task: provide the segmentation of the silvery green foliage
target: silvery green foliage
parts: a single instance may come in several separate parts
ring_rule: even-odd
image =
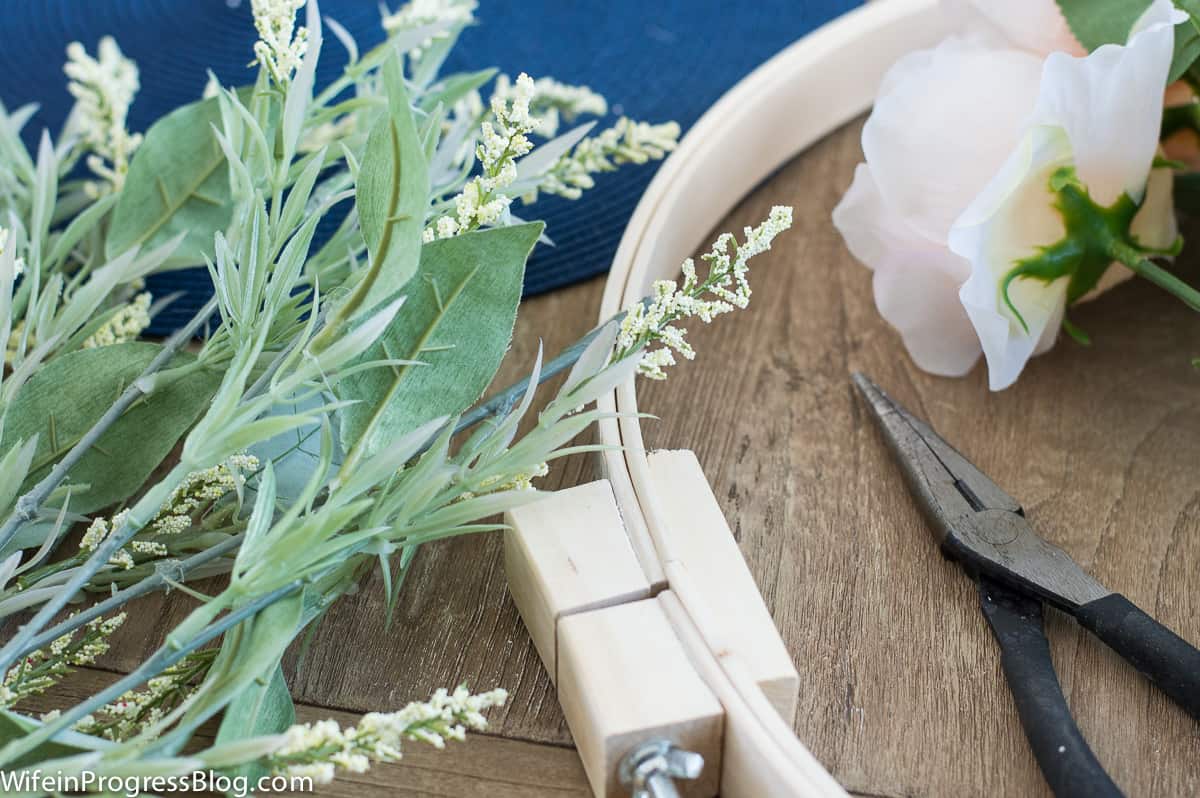
[[[555,458],[588,448],[568,444],[605,414],[585,407],[635,371],[637,356],[612,361],[613,329],[596,338],[558,396],[539,411],[531,431],[518,438],[518,423],[531,412],[541,360],[517,406],[491,415],[468,435],[456,435],[457,421],[492,380],[511,336],[526,259],[542,230],[508,214],[508,185],[530,194],[587,142],[587,124],[539,145],[495,151],[497,126],[572,117],[604,108],[596,95],[551,81],[513,101],[506,84],[488,106],[478,94],[494,71],[440,75],[441,66],[470,15],[389,14],[388,41],[364,54],[336,22],[327,25],[351,56],[344,74],[319,92],[312,85],[325,27],[312,0],[301,28],[276,24],[303,3],[263,0],[254,11],[273,32],[256,51],[262,66],[252,87],[226,87],[161,119],[149,130],[122,177],[97,195],[68,177],[87,145],[45,136],[35,158],[25,151],[18,136],[31,111],[0,115],[0,226],[0,335],[12,341],[10,369],[0,376],[0,511],[7,515],[0,533],[0,613],[34,608],[34,617],[0,648],[0,673],[42,640],[70,632],[90,616],[53,622],[61,608],[98,587],[123,587],[102,606],[115,610],[126,597],[216,571],[228,572],[228,586],[203,601],[133,673],[42,724],[12,713],[0,720],[0,764],[133,773],[259,764],[283,742],[271,736],[289,723],[291,701],[277,676],[283,651],[372,566],[380,567],[393,604],[417,546],[449,536],[497,528],[488,518],[537,497],[529,482]],[[137,281],[156,270],[198,261],[209,267],[218,318],[194,356],[147,357],[172,351],[146,343],[83,349],[83,343],[120,310]],[[215,640],[221,643],[207,676],[189,699],[115,745],[72,731],[90,714]],[[193,477],[249,450],[263,458],[248,484],[174,524],[195,543],[188,558],[165,557],[157,520]],[[470,193],[476,161],[484,150],[497,179],[485,187],[501,211],[456,228],[448,240],[425,243],[426,231]],[[112,520],[64,570],[43,566],[72,519],[108,504]],[[218,746],[193,756],[176,756],[201,723],[225,710]],[[316,252],[311,246],[317,224],[336,207],[350,212]],[[113,394],[134,392],[128,412],[109,419]],[[113,564],[121,552],[135,561],[124,578]],[[61,476],[55,466],[78,454]]]

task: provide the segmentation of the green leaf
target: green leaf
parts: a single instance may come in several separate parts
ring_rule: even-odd
[[[497,71],[494,67],[475,72],[465,73],[456,73],[445,78],[422,95],[419,105],[421,109],[427,113],[432,112],[440,102],[444,107],[449,107],[472,91],[481,87],[493,78]]]
[[[281,666],[276,665],[269,679],[252,683],[234,698],[226,708],[216,739],[217,743],[228,742],[258,736],[282,733],[295,722],[295,708]]]
[[[376,343],[360,357],[364,360],[395,359],[416,360],[426,364],[364,370],[343,380],[337,390],[340,399],[358,402],[341,411],[341,441],[361,456],[373,454],[405,434],[438,417],[458,413],[479,398],[497,370],[510,340],[521,292],[525,261],[543,229],[541,222],[474,232],[424,245],[418,272],[401,312]]]
[[[18,497],[20,487],[27,477],[36,449],[36,439],[27,441],[16,441],[0,461],[0,513],[7,514]]]
[[[1174,52],[1169,75],[1168,82],[1172,82],[1184,75],[1200,56],[1200,0],[1175,0],[1175,5],[1188,15],[1188,19],[1175,27]]]
[[[1108,43],[1125,44],[1133,25],[1150,4],[1150,0],[1058,0],[1058,4],[1071,31],[1088,52]]]
[[[335,434],[331,455],[326,462],[322,450],[322,424],[318,421],[310,421],[299,427],[251,446],[248,451],[259,459],[262,464],[272,463],[277,484],[276,490],[278,499],[289,504],[299,500],[306,492],[317,471],[323,471],[325,477],[332,476],[331,468],[340,465],[342,459]],[[269,414],[296,415],[319,412],[332,398],[322,392],[297,402],[286,402],[272,408]],[[255,493],[255,487],[248,484],[247,493]]]
[[[1150,0],[1058,0],[1058,4],[1071,31],[1089,53],[1104,44],[1112,43],[1125,44],[1133,26],[1150,5]],[[1175,27],[1174,52],[1168,79],[1171,83],[1182,76],[1200,55],[1200,26],[1196,23],[1200,12],[1200,0],[1175,0],[1175,5],[1189,15],[1189,20]]]
[[[178,108],[155,123],[149,130],[131,163],[123,191],[115,209],[105,252],[110,259],[137,245],[152,248],[185,231],[186,237],[167,263],[172,268],[204,264],[204,253],[211,253],[214,233],[225,228],[231,218],[234,202],[230,192],[226,160],[213,132],[213,126],[221,123],[218,99],[214,97]]]
[[[225,709],[215,742],[220,745],[253,737],[277,734],[283,732],[295,722],[295,709],[281,667],[276,665],[269,680],[254,681],[237,694]],[[267,774],[266,769],[257,763],[237,768],[233,773],[254,779]]]
[[[185,744],[197,727],[224,708],[243,700],[247,703],[236,710],[244,721],[232,721],[227,731],[222,723],[223,742],[239,739],[235,735],[250,728],[239,723],[276,724],[288,713],[277,693],[268,707],[265,691],[261,707],[254,694],[254,686],[263,686],[267,691],[280,690],[287,694],[286,683],[272,689],[270,682],[275,678],[283,654],[311,616],[309,590],[303,590],[285,596],[262,610],[227,633],[205,681],[193,696],[187,710],[174,729],[156,744],[164,751],[176,752]]]
[[[18,441],[38,436],[32,466],[22,490],[27,490],[89,430],[123,391],[139,375],[160,350],[158,344],[131,342],[67,353],[56,358],[38,370],[20,390],[8,410],[0,451],[11,448]],[[131,407],[82,458],[68,476],[68,484],[90,484],[89,489],[72,494],[70,511],[87,513],[130,497],[147,479],[208,404],[220,381],[220,373],[199,370],[165,383]],[[192,357],[180,355],[181,365]]]
[[[371,260],[370,268],[364,279],[372,282],[359,308],[367,311],[392,296],[412,278],[420,258],[422,233],[430,188],[427,164],[404,84],[398,54],[387,60],[382,69],[389,108],[388,113],[381,115],[369,134],[356,189],[356,203],[361,226]]]
[[[24,549],[40,547],[45,541],[47,536],[54,532],[56,528],[55,518],[45,518],[29,522],[21,526],[13,539],[0,548],[0,559],[6,558],[14,552]]]
[[[1064,317],[1062,321],[1062,326],[1065,332],[1079,344],[1085,346],[1090,346],[1092,342],[1089,335],[1082,329]]]

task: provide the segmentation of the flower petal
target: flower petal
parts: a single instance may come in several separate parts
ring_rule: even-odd
[[[875,273],[873,284],[874,296],[881,315],[899,332],[906,349],[917,366],[930,373],[943,376],[961,376],[969,372],[978,361],[982,352],[979,338],[959,298],[961,281],[950,277],[942,270],[921,270],[920,266],[939,256],[944,259],[954,258],[943,249],[922,253],[918,251],[899,253]]]
[[[999,34],[1010,45],[1041,55],[1046,55],[1052,52],[1064,52],[1078,56],[1086,55],[1086,51],[1073,34],[1055,0],[1007,0],[1001,4],[993,0],[955,0],[946,4],[965,22],[968,30]]]
[[[1179,236],[1177,221],[1174,210],[1173,191],[1174,174],[1172,169],[1165,167],[1152,170],[1149,177],[1143,202],[1131,224],[1130,231],[1137,242],[1145,248],[1164,250],[1171,247]]]
[[[1053,209],[1048,177],[1057,168],[1070,162],[1070,145],[1060,129],[1033,128],[990,183],[955,223],[949,237],[950,249],[971,263],[971,275],[960,291],[960,299],[978,335],[988,364],[990,388],[996,391],[1012,385],[1031,356],[1052,347],[1064,312],[1067,278],[1048,283],[1029,277],[1012,281],[1007,294],[1020,313],[1019,319],[1005,304],[1001,287],[1006,274],[1022,259],[1035,254],[1038,247],[1059,241],[1066,232],[1061,218]]]
[[[833,213],[834,224],[843,236],[852,254],[875,272],[873,284],[876,303],[882,316],[899,331],[907,349],[919,368],[939,375],[958,376],[969,371],[981,354],[979,341],[958,297],[959,288],[970,272],[966,261],[913,231],[902,218],[886,205],[867,164],[859,164],[852,185]]]
[[[934,242],[943,243],[954,220],[993,175],[1011,151],[1036,103],[1041,64],[1037,57],[1020,51],[982,48],[979,43],[951,37],[933,49],[913,53],[899,60],[885,76],[881,93],[862,133],[863,150],[879,189],[893,211],[905,219],[912,229]]]
[[[1055,52],[1046,59],[1034,123],[1062,127],[1070,140],[1079,177],[1099,205],[1110,205],[1124,192],[1140,202],[1158,144],[1164,92],[1174,49],[1174,25],[1187,18],[1168,0],[1155,0],[1137,23],[1127,45],[1104,45],[1082,59]]]

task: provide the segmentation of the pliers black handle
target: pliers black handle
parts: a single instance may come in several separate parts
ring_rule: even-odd
[[[1030,746],[1046,781],[1057,798],[1119,798],[1123,794],[1102,767],[1082,735],[1072,716],[1053,665],[1050,649],[1044,631],[1042,601],[1012,589],[982,575],[977,581],[981,608],[1000,647],[1002,668]]]
[[[1055,672],[1045,632],[1041,599],[1026,594],[985,576],[977,577],[981,608],[1000,647],[1002,667],[1029,743],[1048,784],[1058,798],[1114,797],[1123,795],[1095,757],[1073,719]],[[1085,626],[1156,684],[1195,719],[1200,709],[1200,652],[1132,604],[1124,595],[1114,593],[1078,608],[1073,614]]]
[[[1076,608],[1073,613],[1079,623],[1092,632],[1151,681],[1194,719],[1200,720],[1200,651],[1140,609],[1120,593],[1112,593]]]

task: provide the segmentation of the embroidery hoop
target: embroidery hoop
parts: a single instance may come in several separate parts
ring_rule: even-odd
[[[654,280],[676,278],[678,266],[745,195],[776,169],[870,108],[884,72],[905,53],[935,44],[951,28],[938,0],[875,0],[802,38],[735,85],[695,124],[656,175],[636,209],[620,243],[602,299],[599,317],[603,320],[648,295]],[[673,540],[688,530],[673,530],[654,489],[639,420],[635,381],[631,379],[599,402],[599,408],[624,414],[620,419],[600,423],[599,442],[620,448],[603,453],[604,465],[633,548],[651,583],[675,595],[665,606],[671,620],[701,674],[725,707],[727,735],[736,727],[755,756],[732,759],[727,753],[723,767],[745,771],[722,774],[723,794],[820,796],[845,794],[769,704],[736,655],[730,655],[709,622],[705,586],[692,578],[674,551]]]

